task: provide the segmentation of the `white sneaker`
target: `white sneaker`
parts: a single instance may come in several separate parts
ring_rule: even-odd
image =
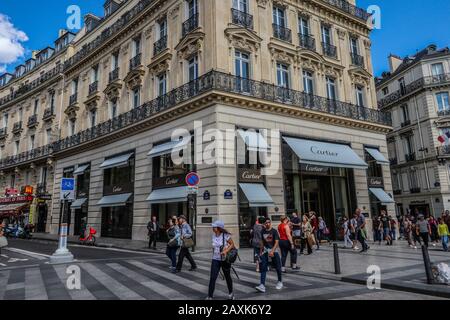
[[[284,267],[282,267],[282,272],[285,273],[286,272],[286,268]]]
[[[283,289],[283,283],[282,282],[278,282],[276,286],[276,289],[279,290]]]
[[[431,244],[434,246],[432,247],[436,247],[436,244],[435,243]]]
[[[255,287],[256,290],[262,293],[265,293],[266,291],[266,289],[264,285],[262,284],[258,285],[260,286]]]
[[[230,293],[232,294],[229,294],[228,299],[229,300],[235,300],[235,298],[234,293]]]
[[[414,249],[417,249],[417,246],[414,246]]]

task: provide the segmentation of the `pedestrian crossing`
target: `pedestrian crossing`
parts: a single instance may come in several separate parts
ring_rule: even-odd
[[[94,261],[77,263],[81,271],[81,290],[70,290],[67,286],[68,273],[66,265],[50,265],[45,263],[28,268],[0,271],[0,300],[56,300],[202,300],[207,296],[209,280],[210,261],[204,260],[197,260],[198,270],[194,272],[184,271],[175,275],[170,272],[168,260],[162,256],[156,255],[149,258],[134,258],[110,261]],[[274,288],[277,281],[276,272],[268,272],[266,287],[268,291],[264,294],[258,293],[254,288],[259,282],[259,275],[251,267],[239,266],[235,269],[239,276],[239,280],[233,274],[235,299],[244,300],[275,300],[298,299],[342,299],[362,295],[370,295],[370,291],[363,286],[317,278],[308,277],[293,273],[283,274],[283,280],[285,288],[280,291]],[[216,287],[215,299],[225,299],[229,296],[225,281],[219,276]]]

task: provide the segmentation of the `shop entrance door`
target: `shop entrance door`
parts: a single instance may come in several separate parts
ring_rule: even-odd
[[[263,217],[267,217],[267,207],[253,207],[253,208],[246,206],[241,206],[239,210],[240,212],[239,216],[240,240],[240,247],[251,247],[251,231],[256,222],[257,218],[261,216]]]
[[[74,235],[78,236],[81,235],[81,227],[83,219],[86,218],[87,220],[87,209],[76,209],[75,212],[74,231]]]
[[[36,231],[39,233],[42,233],[46,231],[47,215],[47,204],[43,204],[45,205],[39,205],[38,208],[38,222],[36,227]]]

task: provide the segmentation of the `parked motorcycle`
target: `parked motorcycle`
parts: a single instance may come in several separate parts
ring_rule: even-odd
[[[94,228],[90,227],[87,228],[89,228],[89,232],[85,231],[84,235],[80,235],[79,240],[79,241],[81,245],[89,245],[94,246],[96,241],[96,237],[95,236],[97,232]]]
[[[9,227],[10,226],[5,227],[4,232],[5,237],[9,238],[24,239],[31,239],[32,235],[31,236],[31,231],[33,227],[32,225],[26,225],[24,228],[17,224],[15,226]]]

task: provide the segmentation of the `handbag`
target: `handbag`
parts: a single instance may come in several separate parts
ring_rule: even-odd
[[[168,245],[167,243],[168,247],[173,247],[171,248],[176,247],[178,246],[178,242],[177,239],[171,239],[170,241],[169,239]]]
[[[307,240],[308,242],[310,247],[314,247],[312,246],[316,245],[316,242],[313,234],[311,233],[307,236]]]
[[[192,238],[183,238],[182,241],[182,247],[185,248],[192,248],[194,246],[194,242]]]
[[[329,228],[325,228],[323,233],[325,233],[323,234],[327,236],[330,235],[330,231]]]
[[[7,237],[1,236],[0,239],[0,248],[2,248],[8,246],[8,242],[6,238]]]
[[[225,258],[225,262],[227,262],[231,264],[235,263],[238,257],[238,249],[234,248],[230,250],[229,251]],[[221,248],[225,248],[225,234],[223,234],[223,247]]]

